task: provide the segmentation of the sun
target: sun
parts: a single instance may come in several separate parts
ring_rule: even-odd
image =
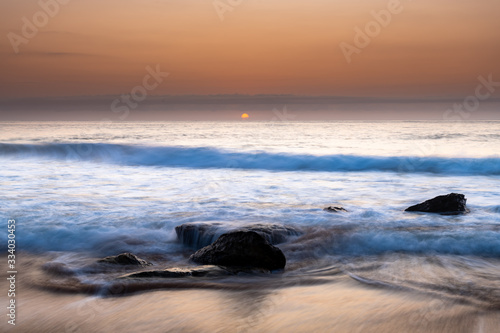
[[[246,119],[250,117],[249,116],[247,113],[243,113],[241,116],[242,119]]]

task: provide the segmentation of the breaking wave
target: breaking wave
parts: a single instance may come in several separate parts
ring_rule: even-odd
[[[242,169],[280,171],[358,172],[379,172],[426,173],[460,175],[500,175],[500,158],[496,157],[482,158],[462,158],[398,156],[316,155],[260,152],[236,152],[207,147],[146,146],[93,143],[56,143],[54,144],[0,144],[0,157],[54,159],[58,160],[99,162],[123,165],[176,167],[202,169],[210,168],[227,169]]]

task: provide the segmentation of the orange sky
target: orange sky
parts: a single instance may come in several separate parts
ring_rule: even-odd
[[[496,0],[401,0],[402,12],[392,15],[390,23],[372,38],[369,46],[352,55],[352,62],[348,64],[339,46],[343,42],[354,45],[355,27],[363,29],[373,18],[369,12],[385,9],[390,1],[368,0],[239,0],[222,0],[218,3],[233,3],[232,11],[226,11],[221,21],[212,0],[64,0],[57,13],[26,43],[19,44],[17,55],[7,36],[10,32],[22,37],[23,17],[33,22],[33,15],[42,10],[38,0],[0,1],[1,23],[0,55],[1,59],[0,98],[17,97],[99,95],[126,93],[139,84],[147,73],[144,67],[160,65],[161,70],[171,74],[150,94],[279,94],[398,97],[465,96],[474,91],[478,76],[491,74],[500,82],[500,2]],[[50,3],[57,0],[41,0]]]

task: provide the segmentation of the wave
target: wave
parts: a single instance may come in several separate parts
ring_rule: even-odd
[[[266,234],[280,240],[276,246],[283,250],[288,259],[295,261],[308,260],[312,258],[320,259],[326,256],[355,256],[378,255],[389,253],[426,254],[471,255],[500,258],[500,233],[498,228],[480,227],[473,229],[457,227],[440,228],[427,230],[364,228],[331,226],[294,228],[290,225],[283,225],[281,230],[270,225],[268,230],[273,232]],[[191,232],[196,238],[186,239],[187,232],[179,236],[169,224],[161,229],[149,229],[142,224],[135,227],[112,228],[103,226],[92,228],[86,226],[64,225],[54,228],[41,226],[30,230],[19,229],[16,236],[23,240],[23,250],[38,253],[53,251],[93,252],[100,257],[126,252],[157,254],[168,254],[173,258],[187,250],[189,253],[216,240],[220,234],[234,230],[234,224],[227,227],[214,225],[214,229],[204,233]],[[0,235],[0,249],[7,252],[7,235]],[[266,231],[265,226],[257,223],[256,228],[262,231]]]
[[[488,257],[498,257],[500,254],[500,233],[492,230],[479,230],[475,231],[465,230],[451,230],[439,232],[409,232],[405,231],[395,232],[382,232],[378,230],[372,230],[370,231],[353,233],[338,243],[337,249],[344,253],[357,255],[390,253],[394,252],[420,254],[429,253],[463,255],[472,255]]]
[[[29,158],[40,158],[62,160],[71,160],[109,163],[122,165],[155,166],[190,168],[248,169],[255,170],[284,171],[356,172],[373,171],[377,172],[426,173],[458,175],[500,175],[500,158],[495,157],[485,158],[461,158],[398,156],[318,155],[259,152],[236,152],[207,147],[147,146],[94,143],[63,143],[41,144],[8,144],[2,143],[0,147],[0,157]]]
[[[451,139],[467,137],[467,135],[466,134],[458,133],[449,133],[447,134],[439,134],[419,135],[407,135],[403,136],[404,141],[405,140],[432,140]]]

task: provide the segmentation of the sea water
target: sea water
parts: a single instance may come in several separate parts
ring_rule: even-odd
[[[52,255],[51,259],[76,271],[80,282],[102,284],[111,279],[105,274],[77,270],[81,257],[90,260],[124,252],[136,253],[163,267],[187,266],[190,252],[177,238],[175,227],[188,222],[221,222],[221,233],[239,225],[270,223],[297,227],[303,234],[278,245],[288,258],[285,272],[272,274],[272,279],[281,274],[274,287],[285,286],[289,280],[295,286],[317,279],[340,274],[361,284],[405,289],[449,298],[458,297],[464,302],[487,308],[500,306],[500,133],[500,122],[255,122],[2,122],[0,136],[0,220],[16,219],[17,250],[35,256]],[[452,192],[465,194],[470,214],[451,216],[403,212],[407,207],[434,197]],[[348,212],[328,213],[322,209],[329,205],[343,206]],[[222,280],[213,282],[222,286],[236,283],[249,284],[246,275],[244,280]],[[1,247],[6,251],[7,235],[0,232]]]

